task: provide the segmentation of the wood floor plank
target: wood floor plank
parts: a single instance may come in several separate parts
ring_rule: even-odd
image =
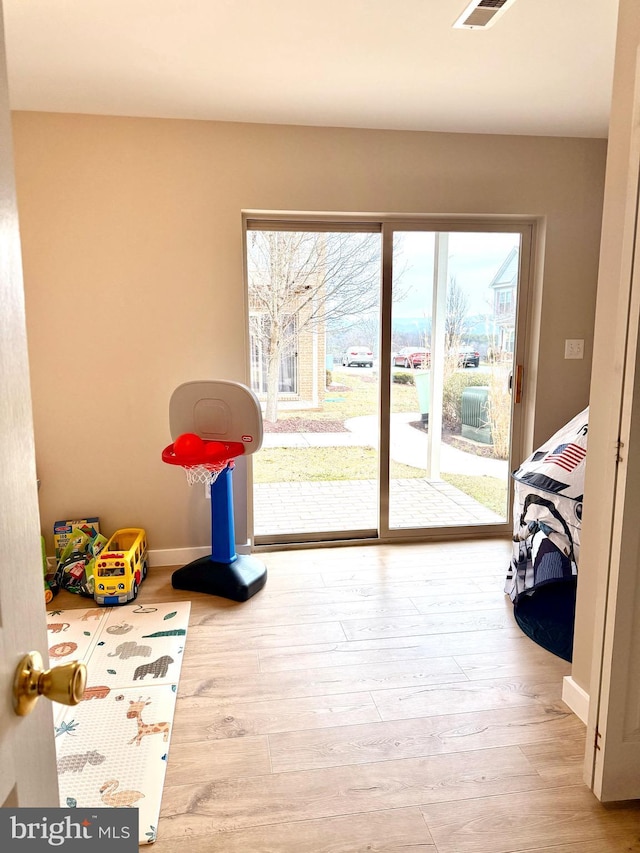
[[[189,853],[293,853],[382,853],[437,853],[421,813],[416,807],[311,820],[292,822],[249,828],[235,831],[215,832],[189,837],[188,844]],[[154,845],[156,853],[176,853],[176,838],[170,835],[172,818],[166,818],[167,829]]]
[[[506,678],[455,683],[444,685],[427,685],[423,687],[408,689],[392,689],[371,693],[383,720],[407,719],[412,717],[432,716],[475,711],[500,711],[508,707],[542,705],[561,700],[562,684],[556,680],[541,682],[529,682]]]
[[[353,619],[378,618],[384,619],[418,613],[415,606],[408,597],[400,599],[367,599],[351,601],[338,601],[327,603],[315,602],[280,609],[277,620],[278,625],[310,625],[317,622],[333,622]],[[214,630],[229,626],[242,631],[260,626],[274,624],[273,608],[261,608],[256,601],[251,606],[239,612],[229,608],[212,610],[193,622],[203,629],[208,627]]]
[[[375,704],[369,693],[361,692],[288,699],[285,703],[280,699],[269,701],[222,704],[216,699],[204,697],[180,699],[172,734],[173,741],[183,742],[222,738],[243,738],[248,735],[265,735],[271,733],[314,729],[379,721],[380,717]]]
[[[330,584],[326,586],[318,576],[293,574],[277,575],[272,586],[269,578],[269,592],[275,596],[315,589],[325,589],[337,591],[343,589],[361,589],[367,594],[379,594],[385,590],[403,597],[423,597],[432,593],[452,594],[456,592],[497,592],[503,594],[504,579],[502,573],[498,574],[492,573],[486,576],[474,575],[465,579],[463,591],[459,578],[452,572],[439,573],[434,575],[427,570],[411,573],[412,577],[405,581],[402,577],[393,577],[393,568],[384,570],[384,576],[376,577],[367,569],[359,572],[358,577],[363,579],[350,584],[342,572],[329,575]],[[299,583],[292,582],[296,577]]]
[[[331,567],[338,565],[352,565],[364,559],[373,563],[382,563],[401,566],[413,563],[436,564],[448,564],[452,559],[485,560],[511,554],[513,546],[509,535],[502,538],[469,540],[420,542],[411,542],[377,545],[354,545],[343,548],[331,548],[322,553],[317,549],[301,553],[310,554],[312,559],[325,562]],[[323,560],[327,552],[331,554],[331,561]],[[294,551],[291,560],[296,559]]]
[[[640,853],[640,840],[634,837],[633,833],[613,825],[607,832],[606,837],[595,841],[581,841],[577,844],[573,843],[541,847],[527,847],[525,853]]]
[[[558,741],[535,744],[521,744],[521,749],[537,772],[552,786],[580,785],[583,781],[583,770],[585,750],[585,737],[578,734],[572,737],[565,737]]]
[[[482,592],[471,582],[465,585],[465,591],[461,594],[459,580],[452,578],[443,578],[438,580],[425,580],[418,582],[383,584],[367,584],[352,586],[343,586],[285,589],[266,587],[259,597],[253,600],[255,609],[265,610],[271,608],[297,607],[307,605],[311,599],[318,604],[333,604],[358,601],[382,601],[404,599],[412,601],[419,612],[474,610],[488,608],[498,608],[504,605],[505,595],[497,584],[492,591]]]
[[[197,658],[198,666],[211,672],[218,672],[222,670],[229,670],[242,673],[248,676],[256,674],[260,671],[258,650],[242,651],[237,649],[225,651],[221,651],[213,644],[205,647],[200,647],[197,651]],[[187,642],[192,640],[190,628],[187,635]],[[191,652],[195,655],[195,649]]]
[[[366,724],[342,726],[320,731],[293,731],[269,736],[270,752],[274,772],[309,769],[433,755],[476,750],[484,748],[545,742],[543,747],[552,748],[557,740],[571,738],[584,743],[585,726],[559,701],[543,706],[538,705],[503,709],[498,715],[493,711],[454,714]],[[533,759],[524,751],[533,767],[538,771],[545,766],[546,751],[532,752]],[[557,766],[562,759],[556,759]]]
[[[258,774],[268,774],[271,770],[269,747],[266,736],[256,737],[246,737],[215,741],[204,740],[192,742],[184,738],[177,737],[175,718],[165,781],[166,786],[178,784],[186,778],[190,779],[194,782],[207,782],[217,779],[230,778]]]
[[[305,625],[303,630],[297,625],[266,624],[248,627],[244,627],[237,621],[235,625],[229,625],[227,630],[218,630],[212,631],[211,626],[201,627],[194,623],[189,626],[188,639],[191,648],[195,647],[196,657],[203,648],[212,648],[218,651],[244,649],[259,649],[276,648],[285,645],[297,644],[300,648],[308,644],[345,641],[345,634],[340,622],[323,622]]]
[[[493,657],[522,650],[523,656],[531,642],[521,631],[517,635],[505,637],[504,629],[482,631],[470,631],[422,636],[395,637],[316,644],[274,647],[258,650],[259,665],[262,672],[316,668],[328,666],[351,665],[365,666],[388,661],[417,660],[432,657],[468,655],[482,649],[487,653],[493,653]]]
[[[172,788],[164,815],[182,819],[173,821],[173,831],[180,835],[192,835],[287,822],[291,820],[307,820],[412,806],[435,802],[469,800],[479,797],[535,790],[545,784],[517,748],[483,750],[417,759],[407,759],[317,770],[287,772],[232,780],[223,780],[204,785],[193,784]]]
[[[323,588],[324,584],[322,579],[318,573],[314,574],[302,573],[291,568],[288,572],[268,573],[268,583],[264,589],[268,589],[272,593]]]
[[[463,565],[454,562],[444,566],[428,566],[424,565],[394,566],[385,565],[379,567],[340,571],[337,566],[332,566],[330,571],[324,567],[321,576],[325,587],[354,586],[370,583],[382,584],[386,583],[414,581],[418,583],[426,580],[449,579],[455,578],[461,586],[467,578],[473,582],[481,579],[486,582],[494,582],[499,588],[503,587],[508,565],[508,561],[502,566],[493,561],[482,564]]]
[[[560,844],[570,845],[571,853],[584,853],[583,843],[598,841],[601,845],[597,853],[621,853],[639,848],[640,805],[625,809],[608,809],[601,805],[584,785],[550,790],[537,790],[524,794],[515,792],[508,797],[491,797],[468,802],[462,810],[454,803],[423,806],[422,810],[437,847],[438,853],[513,853],[548,847],[552,850]]]
[[[455,613],[469,611],[504,609],[511,614],[513,605],[497,585],[495,589],[486,592],[474,591],[467,592],[465,583],[465,593],[459,590],[444,594],[432,593],[425,595],[412,595],[411,599],[419,612],[424,614],[439,613]]]
[[[571,664],[543,649],[528,639],[526,643],[514,650],[504,649],[499,656],[488,652],[465,655],[455,655],[455,660],[470,680],[476,680],[506,677],[511,678],[525,677],[537,679],[542,677],[546,674],[555,676],[560,680],[566,675],[571,675]]]
[[[181,677],[180,692],[182,697],[209,697],[223,704],[271,700],[286,700],[303,697],[332,695],[362,691],[383,690],[420,685],[445,684],[467,680],[452,658],[431,658],[420,661],[396,661],[370,665],[366,668],[355,666],[323,667],[316,669],[286,671],[279,673],[277,677],[271,673],[260,673],[247,678],[243,673],[237,674],[212,675],[208,667],[199,665],[190,667]]]
[[[508,632],[507,636],[520,636],[521,630],[515,622],[512,612],[502,608],[493,610],[467,613],[451,613],[410,616],[376,617],[342,620],[343,627],[348,640],[357,640],[396,636],[422,636],[432,634],[453,633],[462,631],[501,630]]]

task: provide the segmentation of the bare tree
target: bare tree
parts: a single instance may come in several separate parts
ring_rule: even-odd
[[[260,346],[267,365],[267,397],[265,420],[273,422],[277,420],[281,359],[288,350],[295,353],[298,337],[305,331],[324,327],[328,320],[337,321],[369,312],[378,305],[380,273],[380,234],[351,232],[275,231],[248,231],[248,264],[249,302],[253,343]]]
[[[455,276],[451,276],[447,290],[445,328],[445,348],[447,352],[457,349],[461,344],[463,337],[469,330],[469,321],[468,317],[469,303],[467,294],[457,283]]]

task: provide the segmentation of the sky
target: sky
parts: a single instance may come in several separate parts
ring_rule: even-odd
[[[455,277],[457,283],[467,294],[470,315],[486,313],[490,303],[488,286],[512,247],[519,244],[520,237],[518,233],[474,233],[449,232],[449,277]],[[403,296],[401,300],[394,302],[393,309],[394,317],[429,317],[431,313],[434,253],[434,232],[402,232],[401,249],[394,255],[394,268],[403,270],[398,287]]]

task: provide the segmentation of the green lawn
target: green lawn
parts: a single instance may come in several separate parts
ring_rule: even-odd
[[[300,448],[264,448],[253,458],[254,483],[311,482],[341,480],[375,480],[378,475],[378,454],[372,447],[314,447]],[[377,376],[370,372],[344,371],[338,365],[332,370],[333,389],[326,392],[321,411],[280,409],[279,420],[300,419],[300,430],[304,431],[304,421],[329,421],[342,424],[348,418],[377,414],[379,385]],[[496,513],[505,514],[506,506],[507,483],[491,477],[442,474],[443,479]],[[392,383],[392,412],[419,412],[419,406],[416,385]],[[392,479],[418,478],[424,476],[424,470],[392,461]]]
[[[471,476],[448,473],[442,473],[442,479],[474,499],[479,503],[500,515],[506,517],[507,483],[491,476]]]
[[[375,480],[378,474],[378,454],[373,448],[357,446],[349,447],[264,448],[254,457],[253,467],[255,483],[302,482],[344,480]],[[394,476],[401,478],[418,477],[423,476],[423,472],[416,468],[393,462]]]
[[[376,414],[378,405],[378,376],[368,371],[359,375],[352,371],[347,373],[338,367],[333,369],[332,374],[334,389],[325,391],[322,411],[279,409],[279,419],[300,417],[306,420],[328,420],[341,422],[352,417]],[[392,388],[392,411],[397,412],[411,412],[420,410],[416,387],[412,385],[404,385],[393,383]]]

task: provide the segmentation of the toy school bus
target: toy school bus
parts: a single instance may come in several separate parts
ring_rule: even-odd
[[[94,599],[99,604],[108,605],[123,604],[136,598],[140,584],[147,574],[148,561],[146,535],[145,530],[137,528],[124,528],[116,531],[105,545],[96,562],[94,572]]]

